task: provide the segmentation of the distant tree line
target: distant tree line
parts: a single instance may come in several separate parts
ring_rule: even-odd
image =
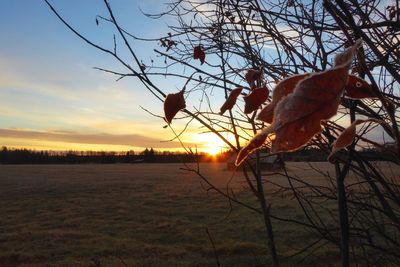
[[[82,164],[86,163],[97,164],[128,163],[175,163],[212,162],[225,162],[231,160],[237,155],[231,151],[222,152],[214,156],[203,153],[196,155],[188,153],[165,151],[158,151],[151,148],[147,148],[141,152],[129,151],[122,152],[106,151],[40,151],[36,150],[8,148],[4,146],[0,151],[0,164]],[[307,148],[297,152],[282,155],[283,159],[287,161],[323,162],[327,160],[327,153],[317,148]],[[379,159],[380,160],[385,159],[390,160],[390,155],[382,151],[374,149],[365,149],[359,153],[371,160]]]
[[[0,164],[70,164],[93,163],[101,164],[122,163],[166,163],[183,162],[187,163],[199,161],[204,162],[214,160],[220,160],[220,157],[215,157],[213,158],[206,154],[200,152],[197,156],[188,153],[164,151],[157,151],[152,148],[147,148],[141,152],[129,151],[124,152],[102,151],[41,151],[26,149],[18,149],[3,147],[0,151]]]

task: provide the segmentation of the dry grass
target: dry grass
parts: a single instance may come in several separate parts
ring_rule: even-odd
[[[222,266],[268,266],[266,243],[261,216],[235,204],[229,214],[229,204],[225,199],[210,191],[203,190],[198,176],[180,170],[181,164],[139,164],[134,165],[51,165],[0,166],[0,266],[126,266],[202,266],[216,266],[213,250],[205,230],[208,228],[215,242]],[[280,255],[289,255],[316,237],[313,233],[294,225],[274,222]],[[335,263],[337,256],[336,249],[328,246],[299,263],[300,258],[283,260],[284,266],[306,266],[323,261]],[[201,166],[207,176],[221,188],[225,189],[232,172],[225,171],[225,165],[209,163]],[[272,201],[273,213],[297,219],[302,217],[292,200],[283,197],[275,197]],[[258,207],[254,198],[242,184],[243,178],[237,173],[231,183],[238,197],[247,203]],[[321,178],[306,169],[306,164],[293,163],[288,166],[292,171],[316,182]],[[318,163],[326,171],[332,171],[328,164]],[[279,182],[281,177],[269,177]]]

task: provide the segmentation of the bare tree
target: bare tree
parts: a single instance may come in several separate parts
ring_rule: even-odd
[[[321,239],[339,248],[341,256],[341,266],[348,266],[352,263],[371,266],[380,266],[390,262],[400,265],[399,217],[400,198],[398,177],[388,175],[361,153],[359,148],[372,147],[384,151],[395,164],[399,164],[400,143],[398,107],[399,103],[400,63],[400,12],[398,0],[387,6],[380,0],[317,1],[277,0],[176,0],[169,2],[163,14],[145,14],[151,18],[172,17],[176,23],[170,26],[170,32],[152,39],[143,39],[120,25],[109,2],[104,0],[109,15],[96,17],[96,21],[110,23],[115,27],[114,50],[101,46],[80,33],[61,16],[48,0],[44,0],[57,17],[77,36],[93,47],[113,56],[126,69],[126,73],[102,68],[97,68],[121,78],[135,77],[160,101],[165,101],[168,123],[180,109],[187,124],[183,131],[194,121],[200,123],[202,130],[214,133],[234,152],[243,151],[243,144],[250,153],[256,148],[283,154],[304,147],[302,143],[293,149],[273,149],[280,137],[275,126],[276,138],[268,141],[269,135],[265,135],[266,142],[256,143],[254,135],[277,124],[277,115],[272,113],[272,119],[260,120],[261,108],[277,113],[285,98],[289,99],[312,77],[346,66],[344,84],[333,81],[326,83],[327,88],[318,88],[317,95],[338,85],[336,113],[317,121],[322,131],[313,132],[310,140],[304,143],[307,147],[317,147],[328,155],[333,147],[338,150],[347,146],[347,150],[330,155],[336,171],[334,177],[310,165],[313,171],[326,178],[326,185],[314,184],[292,174],[285,168],[276,174],[286,179],[285,183],[275,184],[277,192],[291,194],[303,213],[304,220],[279,217],[268,202],[264,187],[271,185],[260,167],[260,149],[253,153],[241,165],[248,186],[260,203],[259,208],[247,205],[228,190],[224,191],[213,185],[199,168],[186,167],[190,171],[195,172],[208,186],[233,202],[244,206],[261,214],[265,224],[266,240],[273,266],[280,266],[280,256],[274,238],[273,222],[286,221],[309,229],[319,236],[318,241],[307,245],[295,255],[307,254]],[[132,39],[160,45],[153,53],[165,60],[165,64],[144,63],[135,52]],[[185,84],[181,92],[167,95],[153,80],[158,76],[175,77]],[[391,145],[383,144],[367,136],[380,126],[388,138],[393,141]],[[191,104],[192,108],[187,109],[182,96],[199,93],[203,101]],[[277,100],[279,81],[290,80],[287,94]],[[224,95],[228,102],[221,110],[211,98],[212,94]],[[121,41],[130,54],[128,58],[122,57],[117,49],[117,41]],[[340,58],[335,56],[353,49],[355,54],[344,64]],[[344,130],[343,123],[354,126],[345,134],[339,135]],[[244,96],[245,104],[235,101],[239,95]],[[302,131],[305,121],[300,119],[298,131]],[[347,78],[349,67],[354,75]],[[290,139],[296,140],[296,134],[291,133]],[[234,136],[232,142],[226,135]],[[257,96],[251,96],[258,89]],[[327,105],[319,99],[319,104]],[[357,124],[360,130],[355,133]],[[329,214],[328,218],[320,214]],[[128,64],[133,59],[134,65]]]

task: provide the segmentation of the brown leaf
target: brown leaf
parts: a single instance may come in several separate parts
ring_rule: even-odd
[[[222,105],[220,109],[220,113],[221,115],[227,110],[228,110],[232,109],[235,104],[237,99],[241,92],[243,88],[242,87],[238,87],[230,92],[230,94],[223,105]]]
[[[244,97],[245,105],[244,114],[248,114],[256,110],[267,100],[269,93],[269,92],[268,88],[264,87],[259,87],[261,88],[256,88],[252,90],[250,94]]]
[[[304,73],[306,74],[301,74],[292,76],[281,81],[277,84],[273,92],[272,99],[272,100],[268,105],[263,108],[259,114],[258,113],[257,119],[268,123],[272,123],[274,112],[274,110],[276,106],[282,98],[286,97],[288,94],[292,93],[295,87],[298,83],[298,82],[311,75],[310,73]]]
[[[205,60],[205,53],[200,45],[195,47],[194,46],[193,54],[193,58],[195,59],[199,59],[201,63],[201,65],[204,64]]]
[[[166,122],[170,124],[177,113],[182,109],[186,108],[186,105],[184,97],[184,90],[174,94],[168,94],[164,102],[164,108],[165,118]]]
[[[311,73],[301,74],[292,76],[281,81],[277,84],[273,92],[272,99],[271,103],[264,107],[258,115],[257,119],[271,124],[273,120],[274,110],[278,102],[283,98],[289,94],[292,93],[296,85],[303,79],[311,75]],[[349,78],[345,88],[347,97],[355,99],[370,98],[376,97],[376,95],[373,91],[370,85],[364,80],[354,75],[349,75]]]
[[[353,46],[335,57],[335,67],[324,72],[315,73],[300,81],[295,88],[293,92],[279,102],[274,112],[276,113],[274,118],[273,127],[276,137],[272,145],[271,150],[273,153],[283,151],[291,151],[296,150],[307,144],[311,138],[322,130],[320,121],[327,120],[336,114],[340,101],[342,93],[347,82],[349,68],[355,51],[358,46]]]
[[[356,120],[347,128],[340,134],[333,144],[331,153],[328,157],[328,159],[332,164],[334,161],[334,154],[338,151],[352,144],[353,141],[356,135],[356,126],[363,123],[370,122],[384,123],[385,122],[379,120],[373,119],[369,119],[365,120]]]
[[[272,153],[294,151],[299,149],[308,143],[311,138],[316,134],[320,133],[322,129],[321,126],[321,121],[329,119],[336,114],[340,100],[340,95],[335,98],[332,98],[328,101],[319,104],[315,102],[309,105],[314,106],[315,110],[308,109],[307,113],[303,113],[304,117],[300,117],[292,120],[288,117],[288,119],[279,119],[282,123],[275,124],[276,129],[275,130],[276,137],[272,145],[271,150]],[[282,116],[285,111],[279,112],[280,108],[279,105],[276,110],[277,114]],[[301,108],[307,103],[302,103],[296,108]],[[292,114],[288,114],[288,116],[292,116]],[[286,122],[282,122],[282,121],[286,120]],[[288,102],[290,106],[290,102]]]
[[[392,20],[396,17],[397,10],[396,12],[396,6],[387,6],[386,8],[388,11],[389,19]]]
[[[255,83],[255,81],[260,80],[261,80],[263,76],[263,72],[261,70],[249,69],[245,75],[245,78],[248,83],[251,86],[249,87],[254,87]]]
[[[256,137],[257,141],[250,141],[248,145],[243,148],[243,152],[238,154],[242,157],[238,163],[243,160],[248,154],[261,146],[260,140],[266,140],[270,134],[274,134],[276,138],[271,141],[271,153],[292,151],[297,150],[306,145],[313,136],[321,132],[321,121],[327,120],[336,114],[344,88],[347,82],[349,69],[354,55],[357,48],[361,46],[361,41],[357,41],[355,45],[351,47],[342,53],[337,55],[335,59],[335,64],[332,69],[318,73],[314,73],[299,82],[295,87],[292,93],[289,94],[278,103],[274,111],[275,115],[272,124],[268,127],[262,130]]]
[[[347,84],[345,90],[347,98],[348,97],[354,99],[371,98],[375,98],[376,96],[370,84],[364,80],[354,75],[349,75],[348,83]]]

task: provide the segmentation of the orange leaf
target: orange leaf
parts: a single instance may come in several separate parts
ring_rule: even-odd
[[[261,88],[256,88],[252,90],[250,94],[244,97],[245,105],[244,114],[248,114],[258,109],[267,99],[269,94],[269,90],[265,87],[259,87]]]
[[[250,87],[254,87],[254,85],[255,81],[260,80],[261,80],[263,76],[263,72],[261,70],[249,69],[245,75],[245,78],[248,83],[249,83]]]
[[[193,58],[195,59],[199,59],[201,63],[201,65],[204,64],[205,60],[205,53],[200,45],[195,47],[194,46],[193,54]]]
[[[274,112],[274,110],[276,106],[282,98],[286,97],[288,94],[292,93],[295,87],[299,82],[300,81],[310,75],[312,75],[309,73],[304,73],[306,74],[301,74],[292,76],[281,81],[277,84],[273,92],[272,99],[272,100],[267,106],[263,108],[259,114],[258,113],[257,119],[268,123],[272,123]]]
[[[365,120],[356,120],[347,128],[340,134],[333,144],[331,153],[328,157],[328,159],[331,163],[335,162],[333,157],[336,152],[352,144],[353,141],[356,135],[356,126],[363,123],[367,122],[371,122],[384,123],[384,122],[379,120],[373,119],[369,119]]]
[[[310,139],[315,135],[321,132],[321,121],[327,120],[336,114],[344,88],[347,82],[349,69],[354,55],[357,48],[361,46],[361,41],[357,41],[355,45],[351,47],[342,53],[337,55],[335,59],[335,64],[332,69],[318,73],[314,73],[303,79],[296,85],[292,93],[281,99],[274,110],[274,119],[271,125],[263,130],[255,137],[258,141],[251,141],[242,149],[244,152],[238,155],[243,155],[248,154],[244,158],[249,154],[245,151],[253,151],[258,148],[255,146],[261,147],[259,140],[263,139],[265,141],[270,134],[275,134],[275,139],[271,141],[271,153],[294,151],[307,144]]]
[[[362,79],[354,75],[349,75],[348,83],[347,84],[345,89],[346,91],[346,96],[353,99],[371,98],[375,98],[376,94],[374,93],[372,88],[369,83]]]
[[[227,110],[228,110],[232,109],[235,104],[237,99],[241,92],[243,88],[241,87],[239,87],[231,91],[229,96],[228,97],[225,102],[220,109],[220,113],[221,115]]]
[[[174,94],[168,94],[164,102],[164,108],[165,118],[166,122],[170,124],[177,113],[182,109],[186,108],[186,105],[184,97],[184,90]]]

